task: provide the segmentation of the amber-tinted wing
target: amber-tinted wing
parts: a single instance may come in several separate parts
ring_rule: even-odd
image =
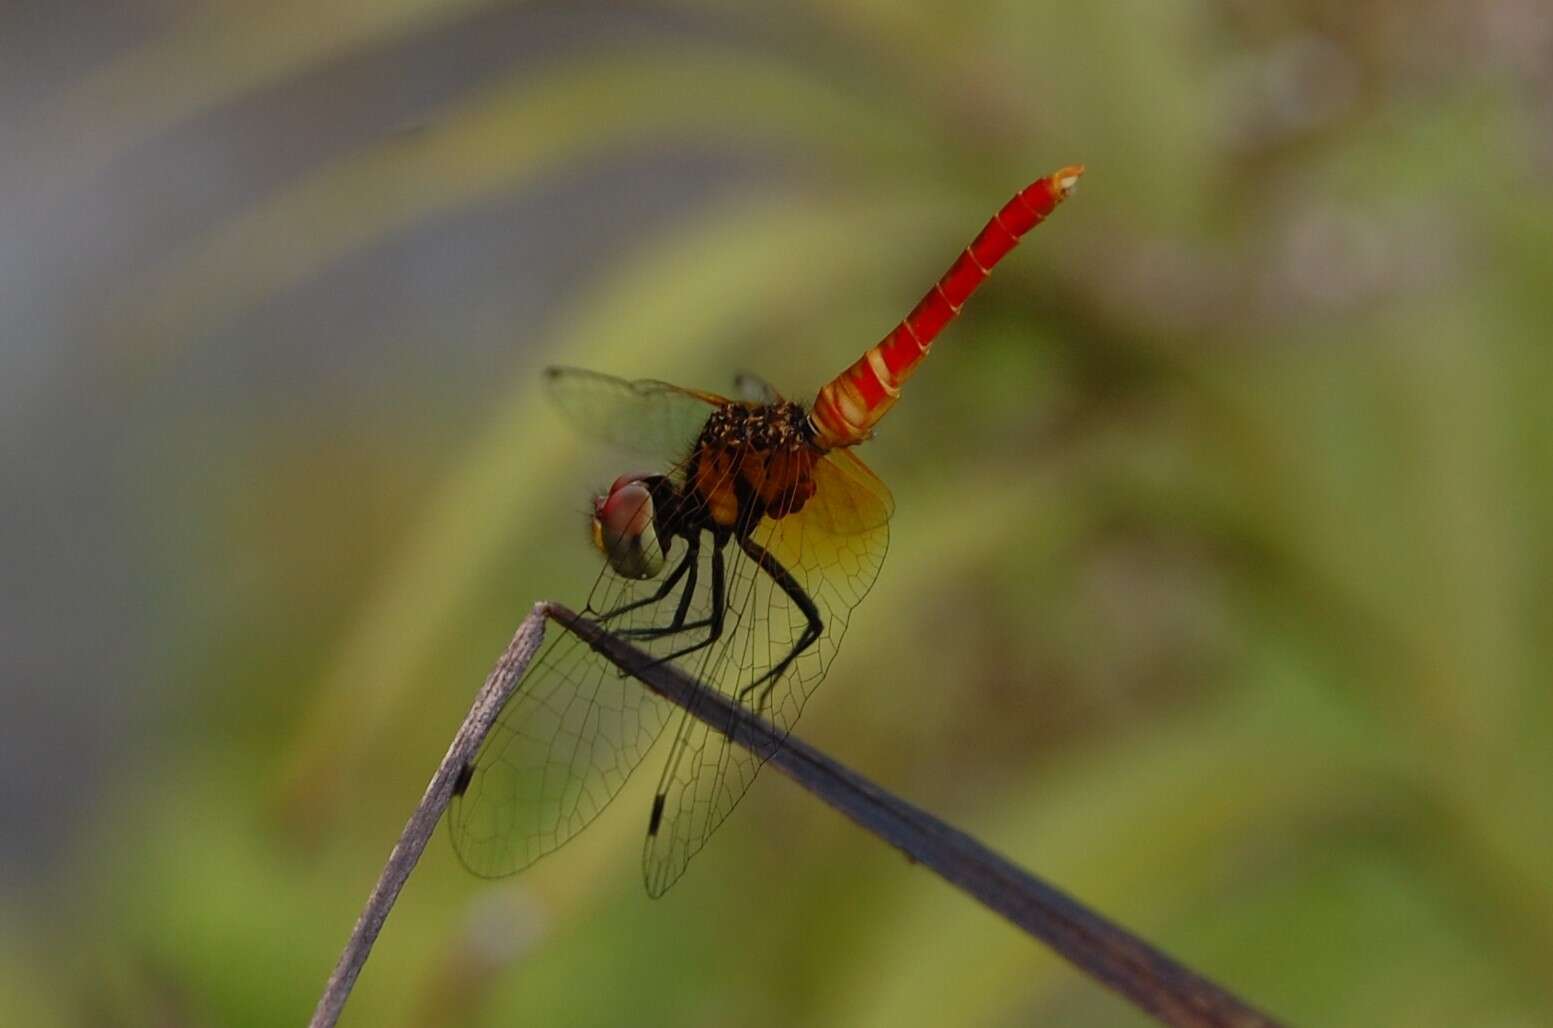
[[[779,519],[764,518],[750,538],[776,559],[813,603],[823,623],[823,634],[772,682],[749,688],[781,662],[799,641],[809,620],[799,604],[746,554],[730,544],[730,579],[724,637],[685,668],[705,683],[745,702],[785,733],[792,730],[806,701],[823,679],[839,647],[852,611],[874,584],[888,547],[888,521],[894,507],[887,487],[847,450],[831,452],[814,466],[816,492],[798,513]],[[697,718],[684,716],[662,775],[655,807],[662,812],[650,829],[644,849],[644,876],[649,894],[660,896],[682,875],[690,860],[739,802],[760,770],[761,760]]]
[[[662,461],[678,460],[688,454],[712,408],[732,402],[718,394],[690,389],[654,380],[631,381],[583,369],[564,367],[546,367],[543,376],[550,399],[579,433],[632,453]]]

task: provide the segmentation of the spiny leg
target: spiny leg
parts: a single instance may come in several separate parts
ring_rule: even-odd
[[[807,623],[798,641],[773,668],[739,691],[740,702],[751,692],[764,684],[759,705],[763,709],[781,675],[799,655],[815,643],[824,632],[824,622],[812,599],[792,575],[768,550],[746,537],[740,539],[740,546],[762,571],[776,583],[806,617]]]
[[[726,607],[726,588],[724,554],[723,550],[725,540],[714,540],[711,562],[711,573],[712,581],[709,617],[683,627],[681,632],[705,624],[710,626],[707,636],[695,643],[663,656],[655,658],[647,667],[669,662],[712,645],[720,636],[723,630]]]
[[[603,623],[636,609],[659,602],[671,592],[682,576],[689,570],[692,574],[691,584],[693,588],[699,545],[698,538],[690,538],[686,555],[670,574],[666,577],[655,592],[648,596],[625,604],[610,611],[596,615],[595,621]]]
[[[616,630],[620,637],[638,641],[649,641],[708,627],[717,613],[718,576],[721,565],[721,551],[713,550],[713,614],[687,624],[685,619],[694,596],[699,574],[699,559],[700,537],[698,533],[688,538],[689,548],[685,562],[680,567],[689,566],[689,573],[669,625],[643,628]],[[708,644],[717,637],[714,633],[701,643],[663,658],[653,660],[648,667]],[[656,595],[658,599],[667,594],[667,589],[660,589]],[[621,678],[629,673],[623,668],[618,671]]]
[[[687,625],[685,620],[698,583],[700,538],[698,534],[687,538],[689,548],[686,560],[689,565],[689,573],[670,623],[666,626],[659,625],[619,630],[617,634],[625,638],[638,639],[653,639],[705,626],[709,620],[702,619]],[[658,598],[665,594],[661,589]]]
[[[622,637],[639,640],[653,640],[710,626],[712,619],[711,615],[687,623],[685,619],[694,596],[694,591],[698,573],[698,567],[692,567],[687,585],[682,593],[674,616],[669,625],[626,630],[619,633]],[[717,556],[714,552],[714,565]]]

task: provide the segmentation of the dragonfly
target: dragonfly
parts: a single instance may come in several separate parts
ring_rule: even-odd
[[[889,490],[853,452],[894,404],[936,339],[998,262],[1073,191],[1084,168],[1075,164],[1033,182],[1001,207],[910,313],[879,342],[823,387],[808,407],[785,399],[753,375],[738,381],[734,398],[652,380],[630,381],[576,368],[548,368],[543,377],[551,399],[576,428],[643,459],[652,469],[626,471],[592,502],[591,537],[604,562],[582,613],[660,661],[672,663],[787,734],[829,669],[854,610],[872,588],[886,554],[893,503]],[[481,877],[501,877],[520,870],[569,841],[603,811],[678,713],[673,740],[650,810],[643,854],[643,881],[653,898],[666,892],[747,792],[764,760],[736,743],[737,725],[713,726],[642,688],[580,639],[565,632],[537,655],[472,762],[459,773],[449,814],[453,844],[464,866]]]

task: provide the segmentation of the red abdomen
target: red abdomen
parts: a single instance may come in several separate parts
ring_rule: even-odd
[[[824,449],[853,445],[866,439],[874,426],[899,397],[900,388],[924,358],[938,334],[958,313],[961,307],[1001,259],[1072,191],[1084,169],[1076,164],[1036,181],[1004,205],[902,322],[880,342],[820,390],[808,419],[817,445]]]

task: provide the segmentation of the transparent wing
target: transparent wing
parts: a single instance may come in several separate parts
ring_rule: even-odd
[[[716,394],[688,389],[653,380],[631,381],[578,368],[547,367],[543,376],[550,399],[579,433],[632,453],[661,460],[679,460],[690,450],[713,407],[732,402]]]
[[[469,871],[484,877],[498,877],[518,871],[560,846],[594,819],[623,785],[668,721],[669,707],[631,678],[624,678],[577,637],[559,631],[530,666],[474,761],[473,772],[463,792],[452,800],[449,821],[455,851]],[[643,584],[606,573],[597,592],[605,604],[618,605],[632,599]]]
[[[568,632],[558,631],[531,664],[473,762],[467,782],[450,804],[449,826],[456,853],[469,870],[486,878],[517,872],[556,849],[589,824],[615,796],[652,745],[675,710]],[[671,570],[658,579],[638,580],[618,576],[606,562],[583,610],[656,657],[668,657],[697,636],[696,630],[665,636],[632,637],[667,625],[679,612],[680,597],[686,597],[682,620],[691,626],[710,618],[710,551],[690,548],[682,538],[670,550],[666,569],[680,569],[679,588],[663,589]]]
[[[734,380],[735,396],[742,401],[759,405],[769,405],[782,401],[780,393],[765,379],[748,371],[736,373]]]
[[[773,681],[754,685],[780,664],[798,643],[810,621],[801,604],[734,542],[729,544],[730,580],[723,638],[685,668],[704,682],[762,714],[784,734],[794,728],[805,702],[822,681],[840,645],[851,614],[874,583],[888,548],[888,521],[894,507],[886,486],[848,451],[833,451],[814,466],[815,494],[798,513],[779,519],[765,519],[752,534],[752,541],[776,559],[812,604],[822,622],[822,634]],[[653,820],[644,848],[644,878],[650,895],[661,896],[682,875],[689,862],[745,795],[763,761],[696,717],[683,716],[653,804],[661,815]]]

